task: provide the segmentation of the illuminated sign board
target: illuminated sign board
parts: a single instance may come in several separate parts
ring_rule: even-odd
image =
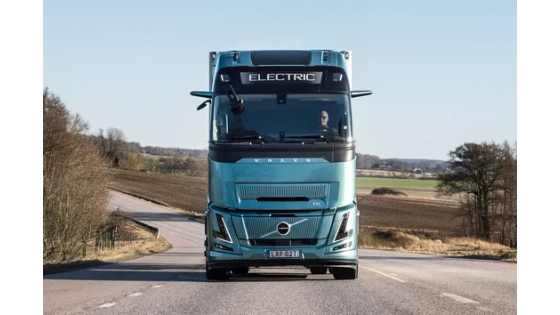
[[[272,82],[277,84],[286,83],[290,83],[317,84],[321,84],[323,76],[323,72],[240,72],[240,76],[242,84],[254,84]]]

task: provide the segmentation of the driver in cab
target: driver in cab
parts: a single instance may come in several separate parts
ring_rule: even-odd
[[[338,134],[338,130],[335,128],[328,125],[329,118],[328,113],[327,111],[322,111],[319,115],[319,129],[321,133],[336,134]]]

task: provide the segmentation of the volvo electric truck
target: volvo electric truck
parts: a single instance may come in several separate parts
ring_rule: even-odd
[[[250,268],[296,266],[308,268],[312,274],[332,274],[335,279],[356,279],[358,275],[358,224],[359,213],[356,202],[355,183],[356,161],[351,99],[360,96],[371,95],[371,91],[351,91],[352,54],[348,51],[317,50],[269,51],[230,51],[209,53],[209,91],[192,91],[191,95],[207,99],[197,109],[209,108],[208,203],[205,213],[205,240],[206,278],[227,280],[231,274],[246,274]]]

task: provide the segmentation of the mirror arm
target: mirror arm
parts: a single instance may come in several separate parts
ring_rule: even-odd
[[[372,91],[368,90],[359,90],[357,91],[351,91],[351,97],[354,98],[363,96],[367,96],[372,94]]]
[[[200,91],[192,91],[190,94],[194,96],[205,98],[211,99],[212,97],[212,92]]]

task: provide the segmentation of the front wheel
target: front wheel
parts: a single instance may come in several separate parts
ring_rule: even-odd
[[[358,278],[358,274],[359,266],[357,262],[354,270],[354,268],[348,268],[340,267],[332,268],[331,274],[332,273],[335,279],[340,280],[354,280]]]
[[[207,265],[206,268],[206,278],[209,280],[228,280],[230,275],[230,270],[228,269],[209,269]]]
[[[310,270],[311,274],[326,274],[328,268],[326,267],[310,267]]]
[[[238,268],[233,268],[232,271],[233,274],[247,274],[249,271],[249,267],[236,267]]]
[[[353,280],[358,278],[358,269],[348,268],[334,268],[333,273],[334,278],[338,280]]]

